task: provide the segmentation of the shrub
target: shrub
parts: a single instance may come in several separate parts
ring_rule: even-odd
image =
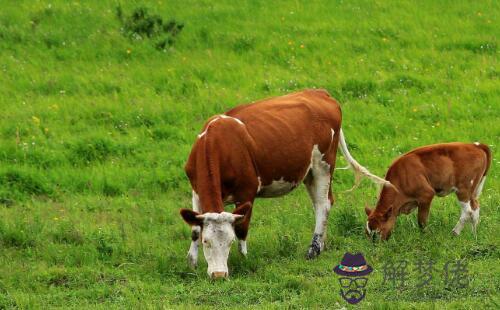
[[[120,6],[117,6],[116,12],[117,18],[122,22],[122,33],[127,37],[133,40],[142,40],[146,38],[154,41],[154,46],[159,50],[164,50],[168,47],[173,45],[176,38],[185,26],[173,19],[165,21],[158,15],[149,13],[147,8],[142,7],[136,8],[130,16],[124,16],[123,12]]]

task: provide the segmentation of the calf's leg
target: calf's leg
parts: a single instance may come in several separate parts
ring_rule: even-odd
[[[459,205],[461,206],[461,214],[459,220],[453,230],[454,235],[459,235],[464,227],[465,223],[472,218],[472,210],[470,200],[468,201],[459,201]]]
[[[479,217],[480,210],[480,206],[478,200],[478,199],[482,191],[486,177],[487,176],[482,176],[474,192],[473,198],[471,202],[472,214],[472,229],[475,236],[477,235],[477,226],[479,222],[480,216]]]
[[[435,193],[433,189],[429,187],[429,188],[424,191],[420,194],[420,198],[418,202],[418,216],[417,214],[419,227],[422,229],[427,225],[431,203]]]
[[[474,235],[477,236],[477,224],[478,226],[480,216],[479,215],[480,208],[479,203],[476,199],[472,199],[471,202],[471,206],[472,212],[471,216],[472,220],[472,230]]]
[[[477,175],[474,179],[469,182],[463,181],[458,187],[459,189],[456,194],[460,205],[462,209],[461,213],[460,218],[453,231],[457,235],[459,235],[467,221],[471,221],[473,234],[476,236],[476,231],[479,220],[479,204],[477,200],[481,192],[482,188],[484,184],[484,176]]]

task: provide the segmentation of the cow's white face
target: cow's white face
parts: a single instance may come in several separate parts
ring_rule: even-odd
[[[243,217],[242,215],[237,215],[226,212],[220,213],[207,213],[197,216],[198,218],[203,220],[202,237],[203,252],[208,265],[207,274],[213,278],[228,277],[228,269],[227,262],[231,246],[235,239],[235,235],[233,223],[235,222],[236,218]]]
[[[182,209],[180,213],[183,218],[190,226],[201,226],[201,243],[202,241],[204,255],[208,265],[207,273],[212,278],[224,278],[228,277],[228,269],[227,262],[231,246],[236,237],[235,226],[241,225],[247,215],[251,214],[251,203],[245,203],[237,208],[231,213],[226,212],[216,213],[209,212],[201,214],[192,210]],[[200,237],[198,232],[191,237],[195,243]]]

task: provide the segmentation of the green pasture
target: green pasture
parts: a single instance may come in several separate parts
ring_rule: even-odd
[[[0,308],[103,308],[309,308],[353,308],[340,297],[337,276],[331,271],[345,252],[362,252],[375,271],[369,277],[366,297],[357,307],[373,309],[441,309],[445,308],[488,309],[500,308],[500,194],[499,190],[500,96],[498,48],[500,1],[96,1],[27,1],[1,0],[0,5]],[[200,250],[200,267],[190,271],[185,260],[190,241],[190,230],[178,214],[179,208],[191,206],[191,190],[183,168],[191,147],[206,118],[240,104],[308,88],[325,88],[340,102],[343,112],[343,128],[353,157],[376,174],[382,175],[395,157],[420,145],[447,141],[482,142],[491,146],[494,160],[481,197],[481,219],[476,240],[468,224],[459,238],[450,234],[461,213],[455,197],[435,198],[427,228],[421,233],[414,214],[400,217],[390,241],[372,244],[364,235],[364,204],[374,205],[378,189],[366,180],[354,192],[344,192],[354,184],[351,171],[337,171],[332,185],[337,200],[329,218],[327,250],[314,261],[304,260],[314,226],[313,209],[303,186],[286,197],[256,201],[248,241],[249,257],[241,258],[234,245],[229,261],[230,280],[211,282],[206,275],[206,264]],[[455,260],[467,261],[469,285],[463,289],[444,284],[443,265]],[[408,281],[402,289],[383,282],[383,265],[389,261],[409,260]],[[420,258],[435,260],[434,278],[428,287],[419,288],[415,262]],[[339,155],[338,167],[346,163]]]

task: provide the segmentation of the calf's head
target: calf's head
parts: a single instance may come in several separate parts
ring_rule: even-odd
[[[224,212],[218,213],[205,213],[201,214],[188,209],[181,209],[180,213],[183,218],[190,226],[201,226],[201,240],[203,247],[203,252],[208,265],[207,273],[212,278],[224,278],[228,277],[228,269],[227,262],[231,246],[235,239],[235,228],[242,223],[252,207],[250,203],[246,203],[233,211],[233,213]]]
[[[396,220],[396,216],[393,213],[391,208],[380,213],[377,209],[372,209],[368,207],[365,207],[365,211],[368,217],[365,230],[366,234],[374,240],[378,234],[382,240],[387,240],[390,236]]]

